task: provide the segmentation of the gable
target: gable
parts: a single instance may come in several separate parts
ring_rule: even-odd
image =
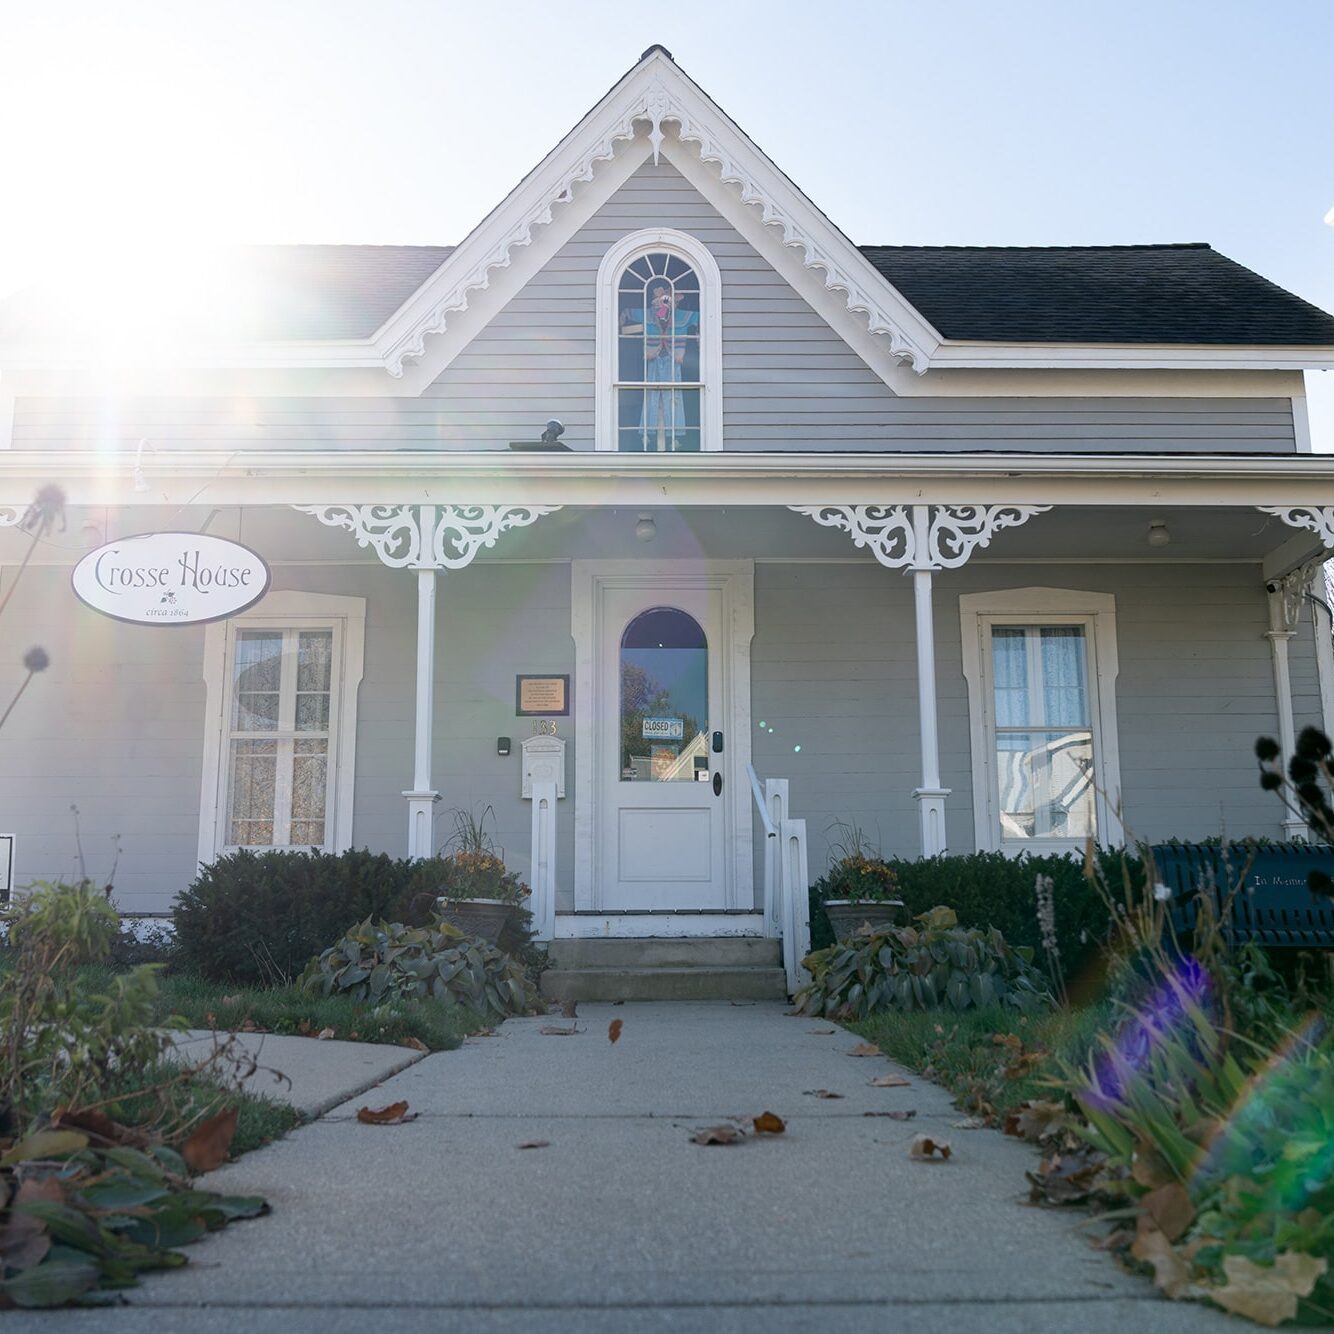
[[[892,414],[895,395],[882,379],[669,160],[646,158],[625,181],[457,354],[422,393],[434,411],[443,442],[481,446],[536,439],[548,417],[557,416],[567,427],[563,440],[573,448],[590,448],[593,440],[596,354],[596,285],[599,266],[608,249],[630,233],[661,226],[687,232],[705,245],[719,266],[722,285],[722,389],[724,428],[729,449],[853,439],[881,432]]]

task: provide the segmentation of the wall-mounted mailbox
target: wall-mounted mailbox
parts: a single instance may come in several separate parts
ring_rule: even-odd
[[[565,739],[550,735],[535,735],[522,741],[522,764],[521,797],[532,800],[534,782],[555,781],[557,798],[565,797]]]

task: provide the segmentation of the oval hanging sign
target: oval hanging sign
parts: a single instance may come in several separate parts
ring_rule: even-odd
[[[72,571],[72,586],[77,598],[95,610],[116,619],[137,624],[158,625],[200,624],[234,615],[257,602],[269,588],[270,570],[262,558],[250,549],[229,540],[201,533],[161,532],[133,536],[108,543],[85,555]]]

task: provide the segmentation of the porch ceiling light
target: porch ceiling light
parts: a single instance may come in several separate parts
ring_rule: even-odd
[[[1155,519],[1150,522],[1147,538],[1148,545],[1155,547],[1163,547],[1171,543],[1172,538],[1165,520]]]
[[[646,512],[639,514],[634,530],[635,538],[642,542],[651,542],[656,536],[656,524],[651,513]]]

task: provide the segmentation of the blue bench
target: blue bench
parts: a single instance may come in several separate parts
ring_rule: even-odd
[[[1268,948],[1334,948],[1334,899],[1312,893],[1307,884],[1308,874],[1315,869],[1334,876],[1334,846],[1322,844],[1228,845],[1164,844],[1151,848],[1158,876],[1171,892],[1168,912],[1179,939],[1189,940],[1199,911],[1198,892],[1205,891],[1219,913],[1233,887],[1242,879],[1242,886],[1232,899],[1230,919],[1223,923],[1224,937],[1233,945],[1252,941]]]

